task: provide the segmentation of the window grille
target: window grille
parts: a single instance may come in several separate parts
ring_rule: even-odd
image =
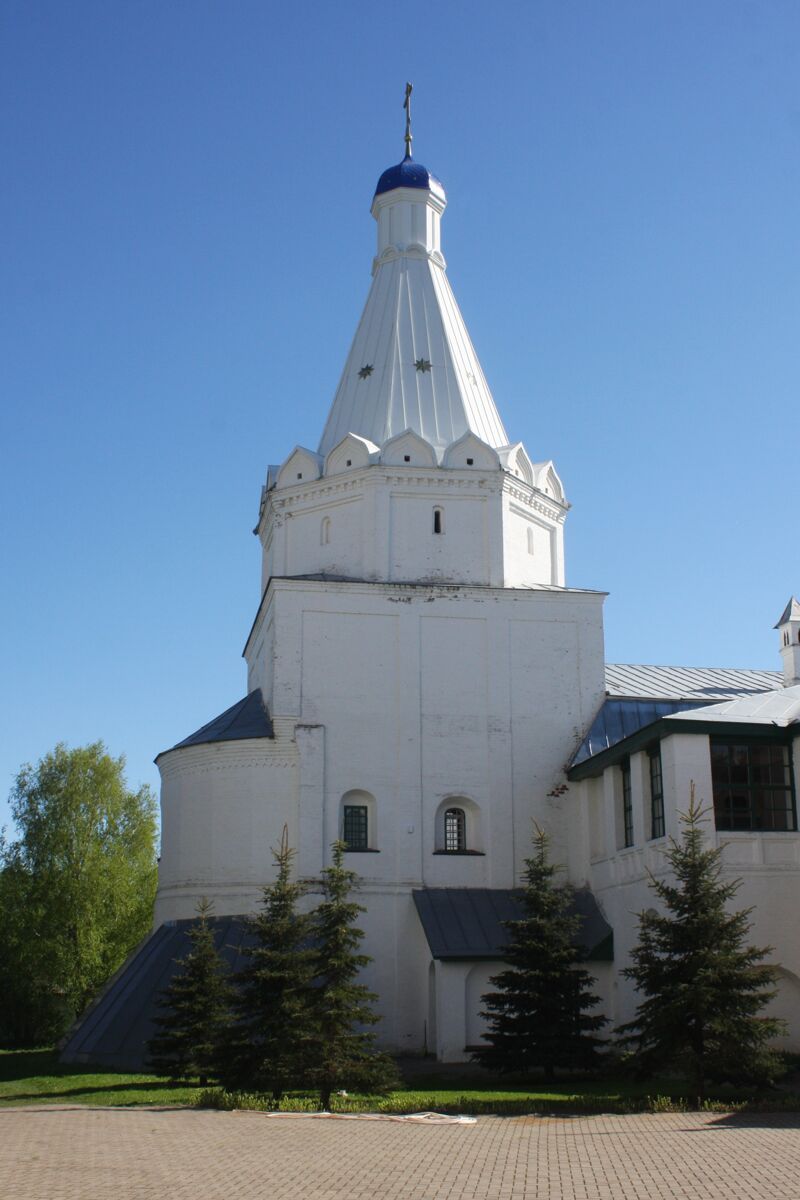
[[[457,808],[449,808],[444,815],[444,849],[449,852],[462,851],[466,849],[466,823],[464,810]]]
[[[721,830],[755,830],[794,831],[797,827],[790,750],[788,745],[739,741],[730,742],[711,738],[712,782],[716,829]]]
[[[633,814],[630,760],[626,759],[621,765],[622,779],[623,847],[630,847],[634,845],[633,824]]]
[[[343,812],[343,839],[349,851],[368,850],[368,809],[366,805],[345,805]]]
[[[651,838],[655,839],[665,836],[665,827],[663,782],[660,746],[656,746],[649,751],[650,783],[651,815]]]

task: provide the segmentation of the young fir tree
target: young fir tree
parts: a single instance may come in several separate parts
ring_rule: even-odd
[[[297,911],[297,904],[306,892],[305,884],[291,879],[294,852],[288,845],[288,830],[284,827],[280,847],[272,852],[277,868],[276,881],[263,889],[261,911],[248,922],[253,941],[242,949],[248,961],[235,978],[239,988],[234,1008],[237,1017],[226,1046],[221,1077],[227,1087],[270,1093],[277,1101],[286,1089],[302,1087],[307,1080],[314,1040],[313,963],[311,916]]]
[[[156,1073],[167,1075],[174,1079],[198,1078],[201,1085],[206,1086],[210,1077],[217,1077],[218,1053],[230,1021],[231,990],[226,975],[226,965],[215,948],[213,928],[209,920],[213,905],[204,897],[197,904],[198,917],[187,933],[192,948],[180,963],[168,986],[161,994],[161,1005],[165,1013],[154,1020],[161,1032],[148,1042],[149,1064]]]
[[[645,1077],[668,1067],[687,1073],[696,1098],[704,1099],[708,1080],[769,1081],[779,1064],[768,1043],[783,1031],[784,1022],[758,1014],[775,994],[776,969],[762,962],[771,949],[746,945],[751,909],[730,912],[728,906],[742,881],[722,881],[721,848],[704,848],[702,806],[696,803],[693,785],[688,812],[680,816],[683,827],[680,843],[673,839],[666,857],[674,875],[674,882],[651,878],[651,886],[665,909],[662,915],[651,910],[639,914],[639,942],[632,954],[633,965],[622,971],[644,996],[634,1020],[620,1027],[621,1044],[634,1048],[636,1069]]]
[[[374,1092],[387,1092],[398,1083],[395,1065],[389,1057],[376,1051],[371,1028],[380,1020],[371,1007],[377,996],[356,980],[358,974],[372,959],[358,951],[364,933],[354,924],[364,908],[349,897],[357,883],[357,875],[343,866],[345,843],[338,841],[333,844],[333,863],[322,872],[323,898],[315,912],[315,1007],[316,1011],[315,1062],[311,1078],[319,1090],[321,1111],[329,1110],[331,1094],[339,1089],[355,1089]]]
[[[489,1029],[482,1035],[488,1044],[472,1056],[483,1067],[503,1073],[526,1073],[542,1068],[546,1079],[553,1080],[556,1068],[588,1068],[597,1065],[598,1052],[603,1043],[596,1033],[606,1022],[605,1017],[588,1013],[599,1001],[590,991],[595,979],[580,965],[584,954],[577,942],[581,919],[571,910],[574,893],[570,886],[553,882],[557,868],[549,861],[547,835],[536,826],[532,856],[526,860],[522,898],[523,917],[505,923],[511,937],[504,957],[509,966],[489,981],[498,990],[482,996]]]

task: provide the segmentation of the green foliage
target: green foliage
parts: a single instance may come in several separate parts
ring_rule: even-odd
[[[263,889],[261,911],[248,922],[254,942],[243,949],[248,961],[237,977],[238,991],[234,1004],[237,1019],[226,1045],[221,1070],[221,1079],[228,1086],[281,1095],[286,1088],[300,1086],[309,1072],[314,1043],[313,964],[311,916],[298,912],[297,905],[306,891],[304,884],[291,880],[294,851],[290,849],[285,826],[279,850],[272,851],[278,871],[276,881]]]
[[[124,759],[109,756],[100,742],[71,750],[61,744],[34,766],[22,766],[12,792],[11,811],[19,835],[15,841],[0,843],[0,1042],[23,1044],[55,1038],[87,1004],[149,930],[156,885],[156,805],[148,787],[131,792],[124,780]]]
[[[373,1027],[379,1020],[372,1007],[377,997],[357,980],[359,973],[372,960],[358,950],[364,934],[355,924],[363,907],[350,898],[358,877],[343,866],[345,843],[338,841],[332,844],[333,862],[322,873],[323,899],[314,913],[316,985],[314,991],[315,1025],[312,1068],[310,1078],[319,1090],[321,1110],[329,1110],[332,1093],[341,1089],[380,1092],[388,1091],[398,1083],[394,1061],[375,1050]]]
[[[220,1049],[230,1024],[232,992],[226,977],[226,964],[216,950],[213,927],[209,921],[212,905],[205,897],[197,905],[198,918],[189,929],[190,951],[180,963],[168,986],[161,995],[162,1015],[155,1018],[155,1023],[161,1032],[148,1043],[151,1070],[177,1080],[199,1078],[201,1086],[206,1086],[210,1077],[217,1078]]]
[[[672,839],[666,856],[675,882],[651,878],[651,886],[663,906],[664,912],[647,911],[639,914],[639,942],[632,954],[632,965],[623,972],[644,996],[634,1020],[620,1027],[622,1044],[634,1048],[634,1065],[643,1077],[670,1067],[687,1074],[696,1097],[704,1098],[708,1079],[763,1082],[773,1078],[779,1063],[769,1044],[783,1029],[783,1022],[758,1015],[775,993],[776,968],[761,962],[771,950],[746,944],[751,909],[730,912],[728,906],[741,882],[722,880],[721,849],[705,849],[702,827],[705,817],[692,789],[688,812],[681,816],[683,828],[680,843]]]
[[[331,1096],[331,1111],[347,1113],[407,1113],[430,1111],[453,1113],[520,1115],[528,1113],[556,1114],[665,1111],[685,1111],[693,1108],[683,1080],[659,1080],[657,1092],[630,1078],[604,1078],[542,1086],[535,1083],[498,1086],[465,1079],[456,1087],[445,1087],[433,1074],[386,1097],[361,1093]],[[193,1105],[204,1108],[313,1112],[318,1108],[318,1097],[309,1091],[286,1094],[280,1099],[170,1083],[144,1073],[113,1072],[93,1065],[62,1064],[52,1049],[0,1052],[0,1107],[36,1104],[160,1105]],[[761,1093],[749,1087],[717,1092],[702,1105],[703,1111],[800,1112],[800,1094],[773,1090]]]
[[[579,964],[584,954],[574,943],[580,928],[580,918],[570,911],[574,890],[554,882],[556,867],[549,861],[547,835],[537,827],[532,856],[526,860],[522,898],[524,917],[505,923],[511,936],[505,958],[509,966],[489,981],[497,990],[483,996],[489,1028],[483,1037],[489,1044],[475,1053],[474,1058],[482,1067],[504,1073],[526,1073],[543,1068],[546,1079],[553,1079],[556,1068],[589,1068],[596,1065],[601,1039],[595,1035],[607,1019],[588,1013],[599,1001],[590,991],[594,978]]]

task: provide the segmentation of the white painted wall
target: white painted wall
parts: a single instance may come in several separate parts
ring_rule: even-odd
[[[430,1014],[428,997],[430,956],[413,903],[412,888],[423,886],[512,887],[517,882],[530,846],[532,818],[555,833],[563,817],[560,800],[547,795],[563,778],[563,767],[603,698],[602,595],[592,592],[272,579],[247,646],[250,684],[262,687],[277,730],[275,742],[234,742],[172,751],[158,759],[162,772],[163,844],[157,921],[190,915],[200,894],[212,896],[219,914],[252,910],[272,869],[269,847],[277,843],[284,820],[298,849],[298,874],[313,879],[329,860],[329,845],[340,835],[342,798],[355,789],[374,797],[374,853],[349,853],[348,862],[363,879],[365,950],[376,959],[366,979],[379,991],[383,1041],[396,1049],[422,1050]],[[470,855],[442,855],[437,821],[448,802],[467,809]],[[440,1054],[448,1055],[454,1031],[440,1021]],[[569,840],[565,833],[555,838],[559,854]],[[464,990],[457,1005],[466,1022]],[[458,1034],[462,1056],[466,1026]]]
[[[462,439],[443,454],[452,465],[437,466],[435,449],[413,435],[413,443],[423,446],[433,465],[419,465],[420,453],[410,454],[411,464],[394,463],[381,462],[343,467],[335,451],[328,457],[333,473],[292,482],[295,466],[302,465],[296,452],[279,474],[289,482],[266,493],[258,529],[263,549],[262,592],[270,578],[323,573],[373,581],[439,581],[510,587],[564,586],[563,531],[566,505],[488,460],[495,452],[476,440],[474,446]],[[434,511],[441,509],[441,534],[434,533]],[[408,449],[400,438],[399,450]]]
[[[620,768],[611,764],[597,777],[570,784],[569,796],[579,818],[588,824],[590,845],[588,861],[575,852],[570,859],[570,874],[575,883],[588,883],[614,931],[615,956],[609,1013],[615,1024],[632,1018],[639,1000],[631,984],[620,972],[629,964],[631,951],[638,940],[638,912],[659,905],[648,883],[650,871],[658,877],[666,872],[665,853],[670,838],[680,836],[680,814],[688,808],[691,785],[695,785],[696,799],[708,808],[708,840],[723,847],[724,874],[742,881],[734,902],[736,908],[753,908],[750,939],[754,944],[774,947],[769,959],[783,967],[774,1013],[789,1019],[789,1033],[779,1044],[800,1050],[800,984],[800,926],[790,915],[796,910],[800,875],[800,833],[716,832],[713,825],[713,798],[708,735],[679,733],[661,740],[666,837],[650,840],[650,797],[647,753],[641,752],[631,756],[634,846],[621,849],[618,834],[620,787]],[[573,848],[582,848],[586,841],[576,841]],[[800,743],[795,740],[795,763]]]

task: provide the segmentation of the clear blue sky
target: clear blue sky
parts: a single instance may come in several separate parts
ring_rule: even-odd
[[[99,738],[128,758],[130,782],[158,782],[152,757],[238,699],[246,687],[241,650],[259,599],[259,553],[252,531],[264,472],[300,442],[315,447],[368,288],[375,233],[368,209],[379,172],[402,156],[403,83],[414,80],[414,154],[444,180],[450,200],[442,231],[451,280],[509,433],[538,458],[554,458],[574,507],[566,531],[568,584],[605,589],[608,660],[779,668],[776,616],[800,580],[797,534],[800,287],[800,7],[795,0],[698,0],[688,3],[594,0],[289,3],[187,0],[6,0],[0,11],[1,162],[0,315],[2,646],[0,810],[17,768],[62,740],[74,745]]]

